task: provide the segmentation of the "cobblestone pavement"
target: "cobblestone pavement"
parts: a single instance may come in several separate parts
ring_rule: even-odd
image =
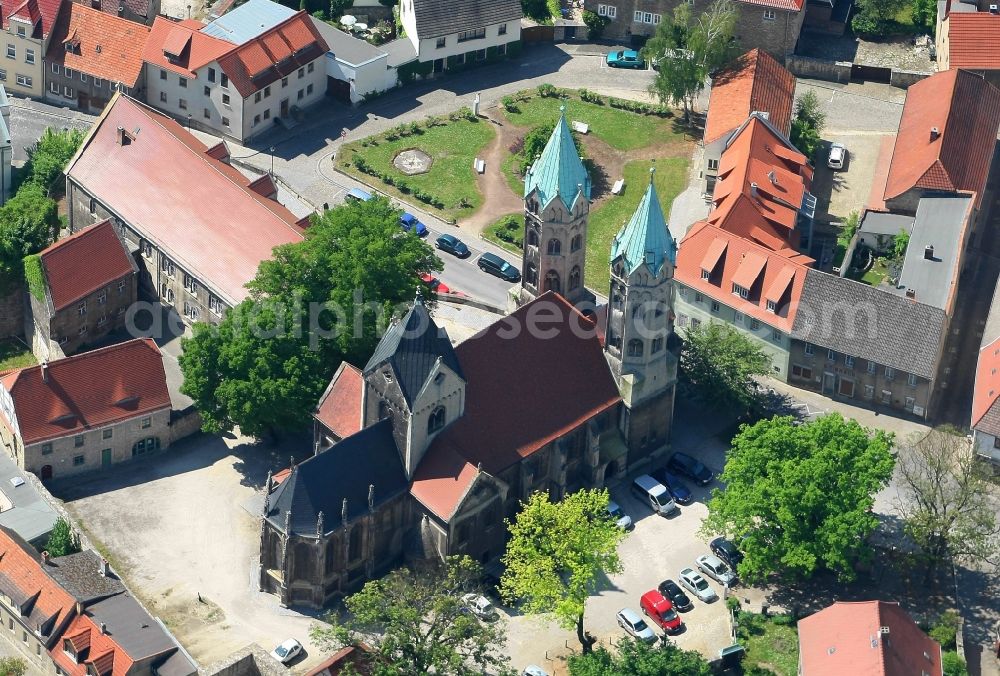
[[[916,45],[911,37],[898,37],[877,41],[865,40],[849,35],[837,37],[812,34],[804,34],[800,40],[797,52],[802,55],[815,58],[850,62],[872,66],[894,68],[900,70],[923,72],[935,72],[937,68],[935,63],[930,60],[928,47],[924,44]]]

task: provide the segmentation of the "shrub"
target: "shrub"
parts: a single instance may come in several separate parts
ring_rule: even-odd
[[[556,87],[547,83],[543,83],[538,85],[537,89],[539,96],[544,97],[554,97],[558,95],[558,91]]]
[[[588,39],[592,40],[596,40],[600,38],[604,30],[611,20],[606,17],[601,16],[589,10],[584,10],[582,18],[584,23],[588,29]]]
[[[29,291],[33,297],[44,303],[46,294],[46,282],[40,258],[37,254],[32,254],[24,258],[24,273]]]
[[[776,615],[771,617],[771,622],[778,626],[795,626],[795,619],[790,615],[780,614],[782,615]]]
[[[942,653],[942,664],[944,676],[968,676],[968,670],[965,661],[954,651]]]
[[[382,174],[380,177],[382,181],[386,184],[391,186],[395,184],[395,181],[392,175],[388,174]]]
[[[409,128],[411,135],[418,135],[422,133],[419,124],[415,121],[409,124]]]
[[[516,215],[511,214],[503,217],[492,226],[492,229],[497,238],[503,241],[511,243],[523,249],[523,226],[520,218]]]
[[[410,189],[409,185],[402,180],[396,180],[396,187],[401,193],[406,194],[410,194]]]
[[[954,650],[956,646],[956,638],[957,632],[961,624],[961,618],[957,612],[953,610],[947,610],[939,616],[927,633],[931,638],[940,643],[944,651]]]
[[[599,95],[586,89],[579,89],[579,96],[583,101],[599,105],[603,105],[604,101]]]
[[[508,95],[501,98],[501,104],[504,110],[508,112],[519,112],[519,109],[517,105],[517,102],[514,97]]]

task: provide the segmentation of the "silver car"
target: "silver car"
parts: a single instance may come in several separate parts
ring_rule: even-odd
[[[697,568],[709,577],[726,586],[732,586],[735,582],[737,578],[736,574],[717,556],[709,554],[697,557],[696,562]]]
[[[686,568],[680,571],[679,578],[682,585],[704,602],[709,603],[718,599],[716,592],[711,588],[706,580],[697,572],[691,568]]]
[[[639,615],[637,612],[629,608],[623,608],[617,614],[617,619],[618,623],[628,634],[637,639],[647,642],[652,642],[656,640],[656,634]]]
[[[609,501],[607,507],[607,511],[610,517],[615,520],[616,524],[622,529],[626,531],[630,531],[634,528],[634,524],[629,516],[623,512],[622,508],[615,501]]]
[[[843,169],[847,158],[847,149],[843,144],[837,143],[833,143],[831,146],[827,163],[829,168],[838,170]]]

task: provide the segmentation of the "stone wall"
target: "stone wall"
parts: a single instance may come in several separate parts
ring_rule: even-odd
[[[796,76],[845,83],[851,80],[851,62],[832,61],[797,55],[789,55],[785,60],[785,67]]]
[[[933,74],[929,72],[911,71],[893,69],[891,73],[890,84],[896,87],[907,89],[909,86],[926,78]]]
[[[287,669],[276,661],[266,650],[254,643],[207,667],[201,668],[198,673],[202,676],[282,676],[287,673]]]
[[[15,284],[7,293],[0,295],[0,339],[15,336],[21,338],[24,334],[24,302],[25,290],[23,284]]]
[[[170,417],[168,438],[171,445],[187,437],[200,432],[202,422],[199,414],[193,405],[185,409],[181,410],[173,410]]]

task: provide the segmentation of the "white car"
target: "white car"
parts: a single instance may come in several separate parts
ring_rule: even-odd
[[[526,666],[522,673],[522,676],[550,676],[549,673],[537,665],[532,664],[527,666]]]
[[[686,568],[680,571],[679,578],[682,585],[704,602],[709,603],[718,599],[716,592],[711,588],[706,580],[697,572],[691,568]]]
[[[611,518],[615,520],[616,524],[622,529],[626,531],[630,531],[635,527],[630,517],[624,513],[621,507],[615,501],[609,501],[607,507],[607,511]]]
[[[623,608],[617,614],[617,619],[619,626],[623,628],[629,635],[639,640],[647,642],[652,642],[656,640],[656,634],[639,615],[637,612],[629,608]]]
[[[735,583],[737,576],[719,557],[710,554],[697,557],[696,562],[697,568],[711,578],[726,586],[731,586]]]
[[[838,170],[843,169],[844,165],[847,160],[847,149],[843,144],[837,143],[833,143],[831,146],[827,163],[829,168]]]
[[[498,617],[497,612],[488,599],[483,596],[478,594],[471,593],[463,595],[462,600],[464,609],[478,618],[484,620],[492,620]]]
[[[302,653],[303,648],[299,641],[293,638],[290,638],[278,645],[270,654],[274,658],[282,664],[286,665]]]

